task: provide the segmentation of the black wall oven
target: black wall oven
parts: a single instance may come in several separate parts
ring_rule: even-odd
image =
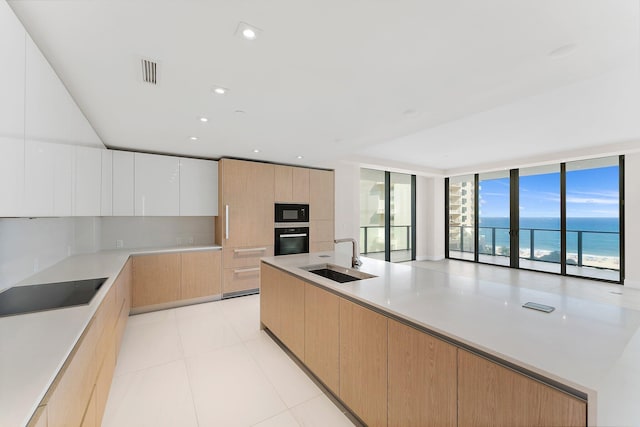
[[[275,233],[275,239],[274,243],[276,256],[281,255],[308,253],[309,251],[309,225],[301,227],[296,225],[303,225],[301,224],[276,224]]]
[[[309,223],[309,204],[283,204],[275,203],[275,214],[274,218],[276,223]]]

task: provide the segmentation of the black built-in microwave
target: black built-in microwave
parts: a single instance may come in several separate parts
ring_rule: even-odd
[[[275,223],[288,223],[305,222],[309,222],[309,204],[283,204],[275,203]]]

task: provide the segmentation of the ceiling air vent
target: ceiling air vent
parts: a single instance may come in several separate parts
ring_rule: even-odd
[[[141,59],[142,71],[142,81],[154,85],[158,85],[158,63],[147,59]]]

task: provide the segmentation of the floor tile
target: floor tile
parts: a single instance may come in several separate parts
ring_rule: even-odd
[[[323,394],[297,406],[290,410],[300,425],[306,427],[324,427],[328,426],[335,427],[346,426],[353,427],[353,423]]]
[[[200,426],[248,426],[263,421],[284,411],[286,407],[271,384],[251,356],[245,346],[241,344],[224,348],[208,353],[186,359],[187,366],[192,392]]]
[[[127,324],[114,376],[117,376],[158,365],[183,358],[182,346],[173,310],[168,313],[157,312],[142,315],[132,316]]]
[[[240,343],[240,338],[230,324],[228,324],[220,310],[213,310],[209,307],[202,307],[201,309],[188,313],[176,314],[177,325],[181,340],[184,356],[189,357],[204,353],[208,353],[217,349]]]
[[[138,427],[147,426],[151,427],[174,426],[188,427],[198,425],[184,360],[173,362],[127,374],[114,378],[102,424],[105,427]]]
[[[262,332],[258,339],[245,342],[245,345],[287,406],[290,408],[323,393],[315,384],[285,353],[266,333]]]
[[[287,411],[254,425],[253,427],[299,427],[300,425],[290,411]]]
[[[225,317],[243,341],[255,339],[260,336],[260,304],[259,295],[250,295],[221,301],[220,305]]]

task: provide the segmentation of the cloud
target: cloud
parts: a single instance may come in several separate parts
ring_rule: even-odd
[[[572,195],[567,197],[567,203],[580,204],[586,204],[607,205],[616,205],[619,203],[618,199],[604,198],[599,198],[577,197]]]

